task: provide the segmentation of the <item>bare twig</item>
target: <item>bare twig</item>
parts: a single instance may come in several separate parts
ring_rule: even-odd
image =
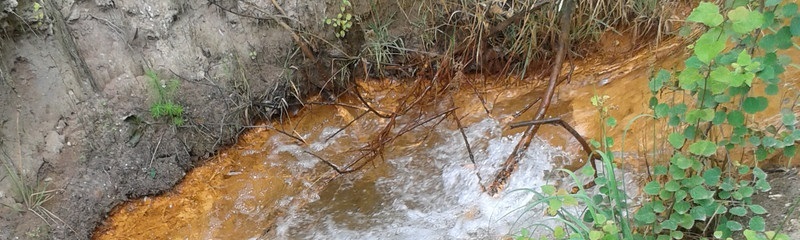
[[[276,128],[270,125],[257,125],[255,126],[242,126],[242,128],[265,128],[271,130],[273,130],[284,135],[294,139],[304,144],[308,144],[307,143],[303,138],[299,136],[293,135],[282,130]]]
[[[551,73],[547,90],[534,120],[540,120],[544,117],[553,97],[554,92],[566,52],[569,39],[570,18],[575,4],[570,0],[564,0],[560,21],[560,28],[561,32],[555,61],[552,67]],[[523,134],[522,139],[518,143],[512,153],[502,165],[495,178],[487,190],[488,195],[494,196],[502,190],[511,174],[517,169],[519,162],[530,145],[533,138],[541,125],[530,125]]]
[[[349,127],[353,123],[361,118],[366,115],[370,111],[365,111],[349,122],[344,126],[326,138],[325,141],[326,142],[328,141],[335,136],[345,129]]]
[[[152,154],[152,156],[148,166],[148,169],[150,169],[152,168],[152,164],[155,158],[161,142],[163,142],[162,141],[164,134],[165,133],[162,133]]]
[[[599,155],[595,154],[591,147],[585,139],[573,128],[567,123],[560,118],[549,118],[547,119],[536,120],[530,121],[520,122],[511,124],[510,126],[513,130],[513,128],[536,125],[545,124],[551,124],[560,126],[567,130],[580,144],[587,155],[587,160],[591,165],[594,170],[594,178],[596,179],[598,176],[598,170],[596,165],[595,160],[599,159]],[[596,184],[592,181],[584,185],[584,189],[592,187]]]
[[[354,92],[355,92],[358,99],[366,106],[369,111],[374,113],[375,115],[379,117],[389,119],[387,118],[392,118],[392,117],[397,114],[388,114],[390,115],[383,114],[374,109],[362,96],[360,92],[358,83],[354,83]]]
[[[342,174],[349,173],[355,170],[343,170],[336,165],[329,161],[325,159],[320,156],[309,151],[304,151],[304,152],[313,156],[320,160],[324,163],[329,166],[337,172],[337,173]]]
[[[537,98],[537,99],[531,102],[522,109],[514,114],[513,115],[514,118],[518,118],[519,117],[532,107],[534,105],[540,101],[541,101],[542,98]]]
[[[461,134],[463,139],[470,158],[470,160],[476,169],[478,168],[472,149],[466,134],[458,116],[455,112],[455,110],[453,110],[453,117]],[[485,191],[485,186],[483,185],[483,181],[479,171],[476,170],[475,174],[478,180],[479,185],[480,185],[482,190]]]

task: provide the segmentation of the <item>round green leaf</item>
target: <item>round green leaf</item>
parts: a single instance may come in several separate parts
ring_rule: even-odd
[[[605,236],[605,233],[601,231],[593,230],[589,232],[589,239],[592,240],[599,240]]]
[[[737,216],[742,216],[746,215],[747,211],[744,207],[738,206],[729,209],[729,213],[730,213]]]
[[[678,226],[678,222],[672,219],[669,219],[664,221],[660,224],[662,229],[675,230],[676,230]]]
[[[759,205],[753,204],[748,206],[753,213],[759,215],[768,213],[767,212],[767,210],[763,207]]]
[[[676,149],[680,149],[684,144],[685,140],[684,135],[676,132],[672,132],[668,137],[668,142]]]
[[[744,51],[741,51],[737,57],[737,64],[739,64],[741,66],[747,66],[751,64],[752,62],[751,56],[748,52],[743,50]]]
[[[704,63],[708,64],[715,58],[724,50],[728,37],[719,27],[716,27],[711,29],[702,35],[698,39],[695,44],[694,50],[699,60]]]
[[[610,127],[613,127],[617,125],[617,122],[615,118],[613,117],[608,117],[606,120],[606,125]]]
[[[796,15],[798,10],[798,6],[797,3],[792,2],[792,3],[785,4],[781,9],[780,13],[785,17],[792,17]]]
[[[795,113],[791,110],[791,109],[785,108],[781,110],[782,122],[785,126],[792,126],[796,124],[797,122]]]
[[[717,167],[715,167],[705,171],[703,174],[703,177],[705,181],[705,184],[709,186],[717,186],[719,183],[721,175],[721,169]]]
[[[765,221],[763,217],[759,216],[755,216],[750,219],[749,224],[750,229],[757,231],[764,231],[765,229]]]
[[[691,207],[691,205],[689,202],[683,201],[677,201],[673,207],[673,210],[678,213],[683,214],[688,212]]]
[[[678,76],[679,84],[682,89],[687,90],[694,90],[697,86],[697,82],[705,78],[700,73],[698,68],[686,67]]]
[[[674,200],[682,200],[686,198],[687,196],[687,192],[683,190],[679,190],[675,192],[674,196]]]
[[[746,98],[743,102],[742,107],[745,112],[749,114],[754,114],[762,111],[766,109],[768,105],[768,101],[766,97],[760,96],[758,97],[750,97]]]
[[[656,215],[653,209],[650,205],[645,205],[637,211],[634,217],[637,220],[646,224],[652,224],[656,219]]]
[[[800,16],[795,16],[795,17],[791,19],[790,27],[790,31],[793,36],[800,36]]]
[[[699,199],[707,199],[712,197],[713,193],[702,186],[697,186],[693,188],[692,188],[689,193],[692,197],[692,198],[696,200]]]
[[[652,93],[655,93],[659,91],[663,86],[665,82],[669,80],[670,76],[670,72],[666,70],[662,69],[661,69],[654,78],[650,81],[648,85]]]
[[[685,157],[678,157],[674,162],[678,168],[683,169],[685,169],[684,170],[689,168],[692,167],[693,163],[694,162],[690,159]]]
[[[669,111],[669,105],[668,105],[664,103],[659,103],[661,104],[656,105],[654,109],[654,111],[656,118],[660,118],[668,115]]]
[[[677,181],[673,180],[670,180],[665,184],[664,189],[671,192],[674,192],[680,189],[681,186],[680,185]]]
[[[707,2],[701,2],[690,14],[687,18],[687,21],[694,22],[702,23],[707,26],[712,27],[720,25],[723,21],[723,16],[719,12],[719,7],[713,3]]]
[[[740,6],[728,12],[728,17],[732,23],[732,29],[736,32],[740,34],[745,34],[756,29],[762,25],[764,20],[763,15],[759,12],[755,11],[751,11],[743,6]]]
[[[743,113],[741,111],[737,110],[733,110],[729,112],[727,117],[728,123],[735,127],[739,126],[743,126],[745,121],[745,117]]]
[[[657,195],[661,189],[661,188],[660,184],[656,181],[652,181],[645,185],[645,186],[643,190],[646,194],[651,195]]]
[[[712,155],[716,152],[716,148],[717,148],[716,144],[710,141],[706,140],[701,140],[690,145],[689,148],[689,152],[693,153],[694,154],[707,157]]]
[[[693,124],[699,122],[697,121],[703,122],[707,122],[713,120],[715,114],[713,109],[696,109],[689,111],[686,115],[686,121]]]
[[[779,88],[777,84],[768,84],[766,88],[765,89],[765,94],[771,96],[777,95],[779,92]]]
[[[704,207],[696,206],[698,207],[695,207],[690,210],[690,215],[695,219],[693,220],[704,221],[706,218],[706,211]]]
[[[729,220],[726,224],[727,228],[733,231],[739,231],[743,229],[743,227],[739,222],[735,221],[733,221]]]

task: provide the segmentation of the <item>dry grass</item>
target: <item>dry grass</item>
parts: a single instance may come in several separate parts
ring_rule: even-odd
[[[549,59],[554,53],[557,39],[560,34],[558,28],[559,0],[521,1],[505,1],[495,0],[489,1],[467,0],[425,0],[410,4],[416,7],[402,14],[419,16],[422,20],[413,24],[421,30],[419,36],[425,42],[436,42],[439,48],[447,48],[448,43],[454,40],[459,47],[453,52],[466,70],[483,70],[524,73],[532,63],[540,59]],[[601,0],[597,1],[579,1],[572,20],[573,24],[569,36],[573,46],[585,45],[599,39],[600,34],[607,31],[632,31],[633,35],[638,37],[655,34],[657,39],[661,38],[667,17],[672,14],[668,11],[676,0]],[[397,3],[403,6],[410,3]]]
[[[48,183],[37,181],[32,184],[26,181],[12,164],[8,155],[3,151],[5,157],[2,163],[3,166],[6,171],[6,175],[11,181],[16,195],[16,200],[20,203],[22,208],[16,205],[8,205],[1,203],[2,205],[10,208],[16,211],[27,211],[32,213],[43,220],[49,225],[63,223],[63,221],[56,215],[44,207],[42,205],[52,199],[53,195],[58,190],[48,189]]]

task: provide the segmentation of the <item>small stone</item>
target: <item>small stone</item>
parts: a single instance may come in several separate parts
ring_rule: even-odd
[[[64,136],[60,135],[55,131],[51,131],[46,135],[45,140],[46,150],[51,153],[56,154],[60,152],[63,146]]]

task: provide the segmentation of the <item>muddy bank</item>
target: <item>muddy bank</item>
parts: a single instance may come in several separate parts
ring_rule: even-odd
[[[269,110],[256,104],[275,95],[282,97],[291,73],[287,60],[294,47],[288,32],[269,23],[223,11],[205,1],[177,1],[119,0],[114,1],[44,1],[34,15],[41,12],[44,17],[2,37],[2,80],[0,84],[0,142],[3,151],[2,160],[14,167],[25,183],[33,186],[38,182],[54,191],[52,199],[41,206],[53,213],[41,217],[26,209],[19,199],[15,182],[6,170],[0,172],[0,202],[11,207],[0,207],[0,239],[85,239],[113,206],[129,199],[161,193],[180,181],[184,174],[219,149],[232,143],[241,132],[242,126],[251,125],[253,120],[268,114]],[[175,79],[180,82],[175,101],[183,107],[184,125],[174,126],[168,120],[152,118],[149,109],[154,96],[144,72],[151,69],[165,79]],[[288,16],[303,21],[316,21],[325,10],[325,4],[307,6],[300,1],[284,3]],[[238,10],[254,9],[241,6]]]

